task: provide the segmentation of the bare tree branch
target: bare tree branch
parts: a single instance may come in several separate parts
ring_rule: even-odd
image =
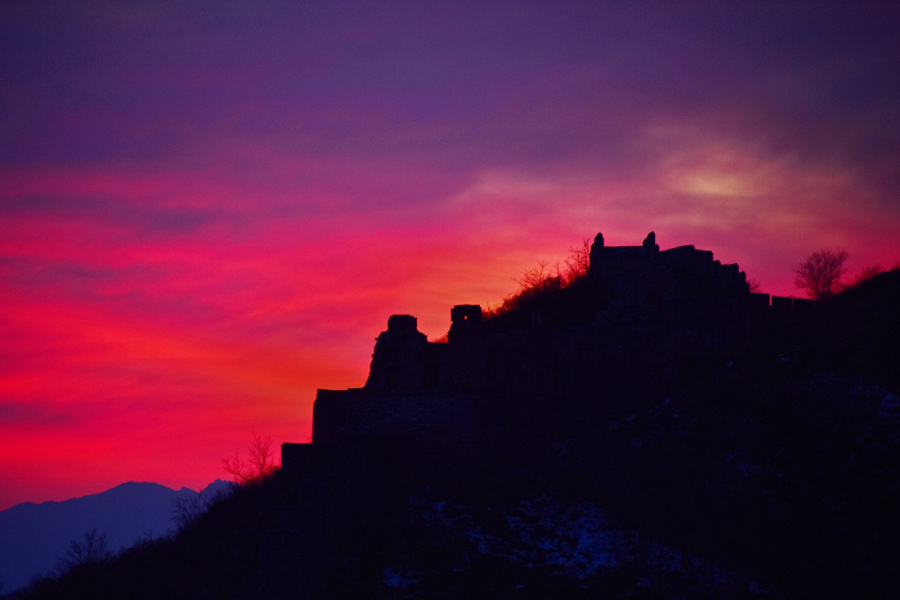
[[[98,564],[111,558],[112,554],[109,548],[109,542],[106,534],[95,528],[84,533],[83,539],[73,539],[64,555],[60,557],[60,571],[65,572],[80,566]]]
[[[845,263],[849,256],[848,251],[841,249],[830,250],[824,249],[812,254],[794,270],[796,287],[805,290],[811,299],[818,300],[826,300],[832,297],[840,288],[840,282],[845,270]]]
[[[191,494],[177,497],[173,502],[172,516],[171,519],[179,530],[194,522],[199,517],[208,509],[207,503],[201,498],[199,494]]]
[[[272,447],[273,441],[271,436],[262,437],[253,432],[253,441],[248,447],[248,459],[242,459],[237,449],[233,457],[226,457],[222,459],[224,470],[231,475],[236,483],[243,486],[252,485],[257,485],[272,475],[279,468],[275,463]]]
[[[582,243],[577,246],[569,247],[569,257],[567,257],[565,263],[567,268],[565,278],[565,284],[568,285],[577,280],[587,275],[590,267],[590,238],[583,238]]]

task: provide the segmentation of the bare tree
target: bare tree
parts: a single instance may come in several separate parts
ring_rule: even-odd
[[[173,502],[171,520],[179,531],[193,523],[200,517],[210,510],[212,506],[231,497],[232,488],[228,486],[216,487],[210,486],[198,493],[191,492],[178,496]],[[244,462],[244,477],[248,476],[247,469],[250,463]],[[230,459],[232,466],[235,459]]]
[[[561,283],[561,278],[559,266],[558,264],[554,270],[549,268],[547,262],[542,260],[536,267],[524,271],[522,277],[517,280],[520,286],[520,292],[525,294],[539,292],[560,287]]]
[[[84,533],[83,538],[72,540],[64,555],[60,557],[60,570],[64,572],[85,565],[95,565],[112,558],[107,535],[95,528]]]
[[[208,506],[204,499],[201,498],[200,494],[190,494],[177,497],[173,502],[173,506],[171,519],[175,524],[177,529],[181,530],[195,521],[208,510]]]
[[[531,293],[563,288],[587,275],[590,265],[590,242],[589,238],[583,238],[581,245],[569,247],[569,255],[564,262],[564,267],[558,262],[551,268],[547,262],[542,260],[534,267],[523,272],[522,277],[516,280],[520,287],[519,293]]]
[[[272,475],[278,468],[274,461],[274,454],[272,448],[273,441],[271,436],[262,437],[253,432],[254,441],[248,446],[248,459],[242,459],[237,449],[233,457],[227,457],[222,459],[224,470],[231,475],[236,483],[243,486],[252,485],[257,485]]]
[[[805,290],[810,297],[815,300],[826,300],[832,297],[839,289],[840,282],[845,270],[845,263],[849,256],[848,251],[841,249],[830,250],[825,248],[812,254],[794,270],[796,287]]]
[[[516,309],[521,305],[522,301],[542,295],[546,292],[550,292],[566,288],[587,275],[590,267],[590,254],[591,242],[589,238],[583,238],[581,244],[569,248],[569,255],[562,264],[558,261],[552,268],[547,261],[541,260],[535,267],[525,270],[520,278],[515,280],[520,288],[514,293],[504,298],[498,305],[488,308],[484,313],[487,318],[495,317]]]
[[[590,238],[583,238],[582,243],[577,246],[569,247],[569,255],[565,262],[567,267],[565,281],[567,285],[587,275],[590,268]]]

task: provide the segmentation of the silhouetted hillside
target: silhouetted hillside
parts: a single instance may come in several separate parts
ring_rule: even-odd
[[[900,594],[896,557],[900,554],[900,385],[897,380],[899,273],[884,274],[823,304],[751,294],[737,265],[720,265],[710,253],[687,247],[661,251],[650,234],[642,246],[609,248],[596,238],[588,275],[571,286],[539,294],[488,320],[476,305],[454,306],[446,343],[429,343],[410,315],[392,315],[377,342],[365,388],[318,391],[311,444],[284,444],[282,470],[271,480],[220,504],[176,539],[135,549],[114,563],[46,584],[28,598],[76,597],[263,598],[889,598]]]

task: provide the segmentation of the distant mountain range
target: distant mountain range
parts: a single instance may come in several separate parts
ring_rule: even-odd
[[[85,533],[95,528],[107,536],[110,550],[115,553],[132,545],[140,539],[165,536],[174,530],[173,511],[175,502],[180,499],[190,503],[194,498],[205,499],[231,487],[229,482],[217,480],[200,492],[185,488],[175,490],[156,483],[128,482],[103,492],[61,502],[23,503],[0,512],[0,594],[8,593],[26,585],[37,576],[53,573],[72,540],[82,538]]]

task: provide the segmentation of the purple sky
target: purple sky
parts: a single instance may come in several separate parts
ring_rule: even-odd
[[[791,268],[815,249],[840,246],[850,251],[850,274],[876,264],[888,269],[900,261],[900,9],[887,3],[393,2],[5,2],[0,7],[0,508],[23,500],[65,499],[135,478],[198,487],[221,475],[219,460],[260,432],[281,442],[307,439],[315,388],[361,385],[373,343],[391,313],[412,313],[431,339],[445,334],[452,303],[495,303],[516,288],[513,280],[540,260],[558,261],[584,238],[603,230],[608,245],[636,245],[653,229],[662,248],[691,243],[736,263],[768,292],[794,295]]]

